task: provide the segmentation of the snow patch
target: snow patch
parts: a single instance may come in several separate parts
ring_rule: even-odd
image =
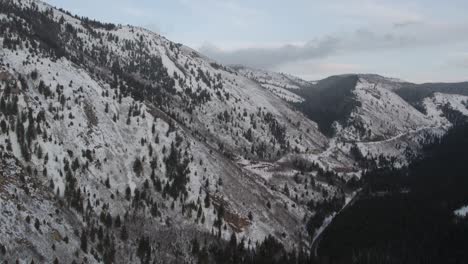
[[[468,216],[468,205],[467,205],[465,206],[464,206],[454,211],[454,213],[455,215],[460,217],[464,217]]]

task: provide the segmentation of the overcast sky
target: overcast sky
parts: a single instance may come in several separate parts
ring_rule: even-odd
[[[468,0],[302,0],[99,0],[45,0],[50,4],[61,7],[79,15],[109,22],[142,26],[158,32],[169,39],[195,48],[212,58],[226,64],[243,64],[253,67],[290,73],[309,80],[314,80],[336,74],[351,73],[375,73],[416,82],[443,81],[468,81]]]

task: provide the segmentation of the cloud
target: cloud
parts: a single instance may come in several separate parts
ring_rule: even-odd
[[[458,24],[422,23],[412,23],[411,26],[407,25],[403,25],[396,28],[394,26],[386,27],[377,27],[373,29],[366,28],[362,28],[350,33],[338,33],[333,35],[329,35],[301,44],[287,44],[277,47],[267,47],[263,48],[257,47],[245,48],[241,48],[233,50],[226,50],[211,44],[205,44],[199,50],[206,55],[225,64],[241,64],[258,68],[272,69],[281,65],[293,62],[324,58],[333,55],[339,55],[354,54],[362,52],[405,49],[428,47],[432,47],[468,41],[468,25]]]
[[[273,70],[288,73],[297,76],[306,80],[317,80],[327,76],[348,73],[356,73],[365,72],[365,67],[361,65],[353,63],[340,62],[336,62],[337,58],[332,59],[325,59],[311,60],[292,63],[285,64],[278,67]]]
[[[354,72],[358,71],[363,68],[361,66],[356,64],[338,63],[333,63],[327,62],[329,63],[325,63],[319,64],[317,66],[317,70],[320,71],[343,72]]]
[[[323,57],[333,53],[335,50],[339,40],[332,37],[328,37],[317,41],[312,41],[303,45],[295,45],[287,44],[283,46],[275,48],[247,48],[230,51],[226,51],[212,45],[207,44],[201,47],[199,50],[206,55],[227,64],[242,64],[259,68],[269,68],[281,64],[297,60]]]

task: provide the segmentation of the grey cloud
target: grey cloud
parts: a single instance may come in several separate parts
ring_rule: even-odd
[[[224,51],[212,45],[204,45],[200,50],[200,52],[225,64],[241,64],[259,68],[268,68],[277,65],[306,58],[318,58],[327,56],[333,54],[336,50],[340,40],[339,38],[331,37],[327,37],[318,41],[312,41],[303,45],[286,45],[276,48],[248,48],[231,51]]]
[[[397,29],[393,28],[379,29],[381,30],[360,29],[348,34],[338,34],[333,36],[329,36],[309,42],[303,45],[286,45],[276,48],[247,48],[230,51],[225,51],[209,44],[200,48],[200,52],[224,64],[241,64],[253,67],[269,69],[288,63],[307,60],[323,58],[339,54],[352,54],[360,52],[401,49],[406,48],[415,48],[451,44],[462,41],[468,41],[468,25],[434,25],[419,23],[412,26],[403,26]]]

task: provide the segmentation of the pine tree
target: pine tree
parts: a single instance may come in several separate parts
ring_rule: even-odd
[[[85,230],[83,230],[81,236],[80,242],[80,246],[82,250],[82,251],[86,253],[87,252],[88,244],[87,238],[87,234]]]
[[[40,230],[40,225],[41,225],[38,219],[36,217],[34,226],[39,232]]]
[[[137,255],[142,263],[149,263],[149,262],[151,258],[151,247],[150,242],[148,237],[144,237],[139,240],[137,251]]]
[[[143,165],[140,159],[137,157],[134,162],[133,167],[133,169],[137,176],[140,176],[142,174],[143,170]]]
[[[192,243],[192,253],[193,255],[197,255],[199,253],[200,249],[200,245],[197,238],[195,238],[197,237],[193,238]]]
[[[131,196],[132,192],[131,194],[131,188],[128,186],[127,185],[126,192],[126,198],[129,202],[131,198]]]
[[[1,132],[4,134],[8,132],[7,122],[6,124],[5,120],[2,120],[0,123]]]
[[[110,213],[107,213],[106,220],[105,218],[105,223],[108,228],[111,228],[112,227],[112,223],[113,223],[112,217]]]
[[[234,232],[231,235],[229,243],[230,248],[236,248],[237,246],[237,238]]]
[[[105,181],[105,186],[108,188],[112,187],[110,185],[110,180],[108,176]]]
[[[207,191],[206,194],[204,201],[205,208],[209,208],[211,203],[210,199],[210,195]]]
[[[119,215],[117,215],[115,219],[114,226],[115,224],[115,228],[120,228],[121,226],[121,220]]]
[[[120,237],[123,241],[126,241],[128,238],[128,234],[127,229],[125,225],[123,225],[121,230]]]

